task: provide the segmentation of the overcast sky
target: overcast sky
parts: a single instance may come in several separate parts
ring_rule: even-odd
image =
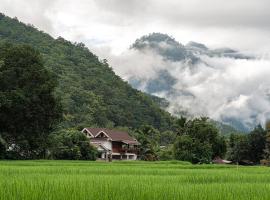
[[[30,23],[56,37],[61,36],[73,41],[83,42],[93,50],[100,47],[105,48],[115,54],[121,53],[133,43],[135,39],[145,34],[153,32],[160,32],[167,33],[175,38],[180,42],[184,44],[191,40],[201,42],[211,47],[217,47],[226,46],[236,48],[240,50],[257,51],[267,52],[270,48],[270,0],[264,0],[165,0],[60,0],[0,0],[0,11],[7,15],[12,17],[16,16],[22,21],[26,23]]]

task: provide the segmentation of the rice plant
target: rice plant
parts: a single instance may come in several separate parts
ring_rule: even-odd
[[[179,162],[113,162],[113,163],[78,161],[0,161],[0,200],[90,200],[128,200],[132,199],[137,200],[181,199],[198,200],[238,200],[257,199],[268,200],[270,197],[270,168],[264,167],[238,167],[231,165],[191,165],[187,163]]]

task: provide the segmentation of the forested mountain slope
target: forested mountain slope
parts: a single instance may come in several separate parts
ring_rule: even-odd
[[[28,44],[40,51],[44,59],[45,66],[58,76],[59,84],[56,95],[61,97],[64,108],[64,120],[62,126],[66,127],[81,126],[90,126],[94,125],[101,126],[127,126],[133,128],[139,127],[144,124],[149,124],[161,130],[170,129],[171,124],[173,119],[170,114],[160,109],[157,103],[153,102],[151,97],[133,88],[114,73],[112,69],[105,61],[101,61],[81,43],[74,44],[62,38],[55,39],[49,35],[43,32],[38,30],[31,25],[27,25],[20,22],[16,19],[12,19],[0,13],[0,43]]]

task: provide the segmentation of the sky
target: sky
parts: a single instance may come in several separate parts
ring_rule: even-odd
[[[162,69],[168,69],[172,76],[178,80],[174,88],[179,91],[184,88],[196,98],[190,99],[180,95],[170,99],[170,111],[173,112],[178,106],[183,106],[195,115],[207,115],[214,119],[220,120],[227,117],[237,118],[246,124],[264,123],[270,116],[270,61],[269,57],[270,47],[270,0],[264,0],[151,0],[43,0],[0,0],[0,12],[12,17],[17,17],[20,21],[32,24],[39,29],[51,34],[55,38],[59,36],[74,42],[83,42],[95,53],[101,58],[107,59],[117,74],[126,80],[133,76],[138,76],[147,81],[156,76],[158,71]],[[242,60],[223,58],[212,58],[205,56],[201,59],[210,66],[202,65],[196,66],[197,71],[191,73],[189,69],[184,67],[182,63],[164,61],[161,56],[151,53],[145,54],[128,49],[136,39],[153,32],[165,33],[173,37],[179,42],[183,44],[193,41],[202,43],[213,49],[223,47],[233,48],[243,53],[251,53],[257,56],[255,60]],[[160,96],[166,98],[166,94],[156,94]]]
[[[173,36],[180,42],[185,44],[189,41],[196,41],[204,43],[211,47],[227,46],[239,49],[243,51],[257,51],[264,52],[269,50],[270,42],[270,14],[269,10],[270,4],[269,0],[174,0],[75,0],[0,0],[0,11],[11,17],[17,17],[22,21],[26,23],[30,23],[43,30],[51,34],[55,37],[60,36],[72,41],[83,42],[94,51],[99,51],[95,48],[106,50],[114,54],[119,54],[126,50],[138,37],[153,32],[159,32],[166,33]]]

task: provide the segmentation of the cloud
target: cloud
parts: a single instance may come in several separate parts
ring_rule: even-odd
[[[50,21],[50,17],[52,14],[53,10],[50,9],[54,6],[54,1],[40,0],[29,0],[25,1],[19,0],[1,0],[0,7],[0,12],[2,12],[7,15],[12,17],[16,17],[20,20],[26,23],[30,23],[39,28],[43,30],[48,32],[52,32],[53,30],[53,25],[51,19]]]
[[[215,57],[201,56],[200,59],[204,61],[192,66],[182,62],[172,62],[164,59],[159,55],[150,51],[142,52],[134,50],[129,50],[118,56],[110,55],[109,62],[113,67],[117,74],[121,75],[125,80],[130,80],[134,77],[142,82],[139,89],[146,91],[145,87],[148,82],[158,77],[161,70],[167,70],[176,81],[173,87],[173,91],[163,91],[154,94],[160,97],[166,98],[170,103],[167,111],[175,114],[187,112],[192,116],[208,116],[216,120],[227,122],[228,119],[235,119],[243,123],[246,127],[250,128],[259,123],[264,124],[265,120],[270,117],[270,61],[268,58],[260,58],[251,60],[220,57]]]
[[[25,23],[31,23],[54,36],[61,36],[72,41],[85,42],[89,47],[105,45],[109,46],[116,55],[126,50],[133,41],[142,35],[152,32],[165,32],[176,37],[176,39],[185,43],[191,40],[196,41],[200,41],[214,47],[228,45],[232,47],[247,50],[255,50],[266,51],[270,49],[270,40],[269,36],[270,32],[270,13],[268,9],[270,6],[270,0],[234,0],[233,2],[221,0],[170,0],[166,1],[162,0],[147,0],[143,1],[139,0],[79,0],[75,1],[71,0],[56,0],[52,1],[42,0],[1,0],[0,11],[12,17],[16,16]],[[103,41],[98,43],[95,41]]]
[[[270,22],[269,21],[270,13],[267,11],[270,4],[269,0],[237,0],[232,3],[222,0],[203,0],[205,1],[197,0],[172,0],[168,1],[158,0],[145,0],[147,1],[133,0],[128,1],[122,0],[96,0],[97,5],[102,9],[119,16],[124,16],[123,21],[127,19],[136,17],[141,22],[150,18],[152,21],[159,20],[166,21],[166,23],[175,24],[185,24],[199,26],[222,26],[220,27],[229,26],[246,26],[250,27],[251,26],[265,28],[269,29]]]

